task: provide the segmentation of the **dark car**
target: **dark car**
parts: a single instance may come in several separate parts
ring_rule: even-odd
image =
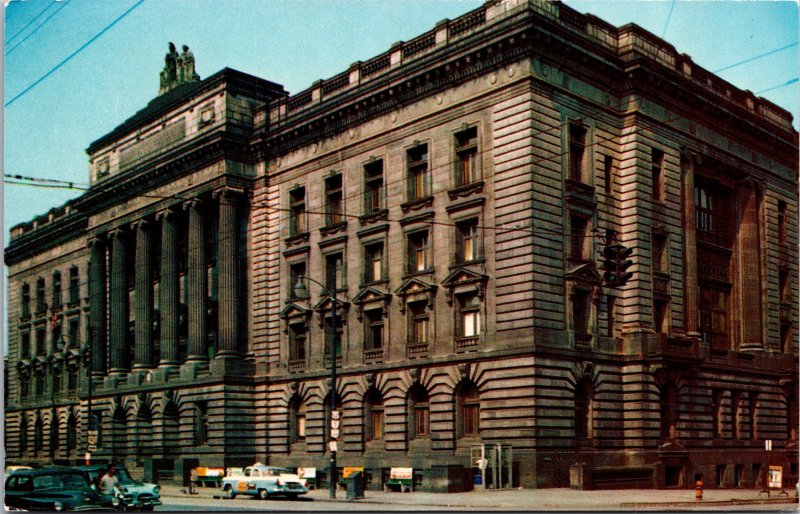
[[[70,511],[93,510],[106,511],[113,510],[101,500],[97,493],[89,487],[83,474],[75,470],[64,468],[40,468],[38,469],[19,469],[7,477],[5,484],[5,504],[7,508],[37,511]]]
[[[126,468],[115,466],[118,483],[126,509],[131,510],[144,510],[149,511],[154,510],[154,507],[163,504],[160,500],[160,486],[155,484],[139,482],[132,479]],[[73,468],[83,473],[88,483],[92,484],[96,483],[105,472],[108,466],[100,464],[99,465],[77,466]]]

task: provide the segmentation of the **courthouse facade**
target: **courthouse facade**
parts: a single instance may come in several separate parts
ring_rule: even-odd
[[[786,481],[797,479],[798,136],[788,112],[711,74],[667,43],[635,25],[617,27],[553,1],[495,0],[291,96],[277,84],[227,68],[203,80],[181,73],[149,105],[88,148],[91,187],[83,196],[13,229],[5,257],[9,270],[6,459],[39,463],[83,460],[91,414],[99,433],[94,459],[119,461],[150,476],[167,478],[193,466],[239,466],[260,462],[327,469],[330,394],[343,414],[338,465],[364,467],[372,487],[379,487],[392,466],[413,467],[423,488],[447,464],[473,471],[482,447],[488,456],[499,447],[509,466],[502,485],[552,487],[572,484],[599,487],[688,487],[700,478],[710,487],[752,486],[764,477],[767,461],[784,466]],[[626,281],[609,280],[603,251],[632,249]],[[334,393],[329,380],[333,340],[339,374]],[[774,441],[770,457],[763,451],[765,439]],[[507,464],[487,458],[489,468]]]

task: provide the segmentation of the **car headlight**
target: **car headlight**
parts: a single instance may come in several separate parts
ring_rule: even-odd
[[[53,506],[55,511],[59,511],[59,512],[63,510],[64,506],[62,503],[57,501],[58,502],[54,502]]]

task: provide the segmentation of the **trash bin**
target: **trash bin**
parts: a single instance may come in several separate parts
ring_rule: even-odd
[[[348,500],[353,499],[364,499],[364,476],[359,470],[345,479],[346,483],[346,497]]]

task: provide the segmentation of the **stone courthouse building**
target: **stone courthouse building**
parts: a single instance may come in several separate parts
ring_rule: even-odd
[[[24,462],[72,462],[84,459],[90,415],[100,432],[92,459],[124,462],[136,471],[164,479],[195,466],[240,466],[256,462],[317,468],[322,482],[328,465],[328,411],[332,392],[343,415],[337,464],[364,468],[372,488],[379,488],[391,467],[413,467],[421,487],[431,487],[431,476],[457,477],[456,465],[478,474],[483,457],[486,483],[532,487],[596,487],[689,487],[699,478],[710,487],[747,487],[763,479],[768,461],[783,466],[786,482],[797,480],[798,374],[798,136],[788,112],[709,73],[672,46],[636,25],[615,26],[554,1],[494,0],[291,96],[277,84],[227,68],[200,81],[193,73],[191,54],[168,53],[161,94],[123,124],[88,147],[91,188],[76,200],[12,229],[8,248],[8,398],[5,415],[6,459]],[[333,338],[339,374],[334,393],[329,379]],[[621,253],[619,269],[603,254]]]

